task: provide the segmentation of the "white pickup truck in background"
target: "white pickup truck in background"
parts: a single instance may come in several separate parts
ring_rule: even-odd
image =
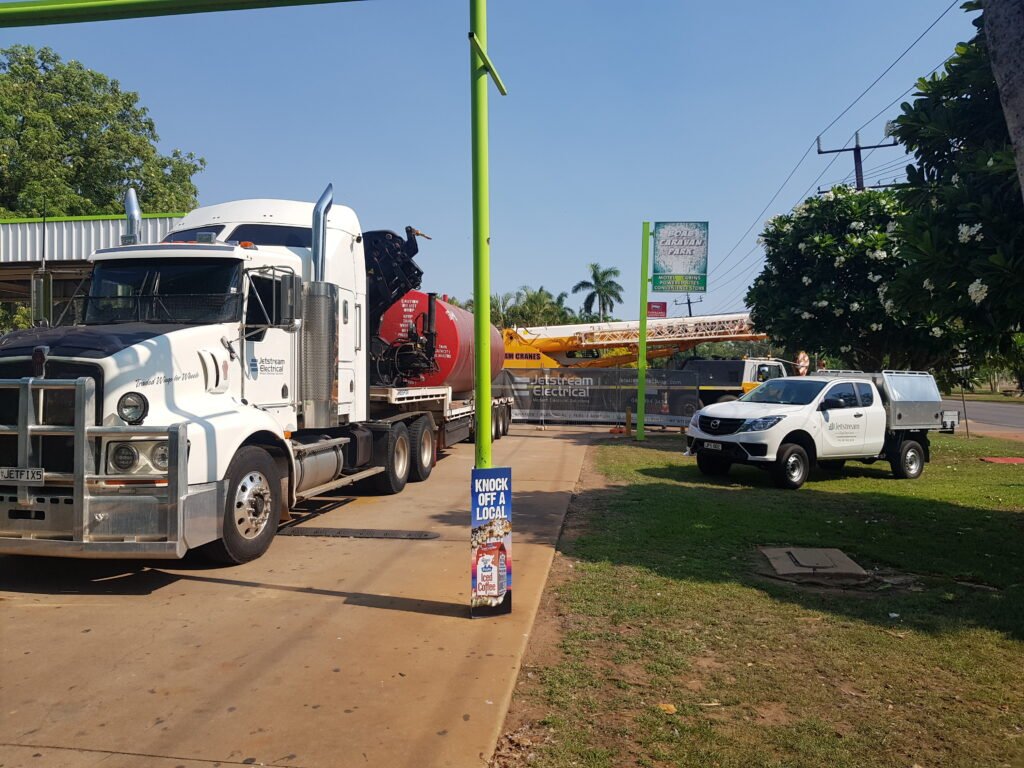
[[[769,470],[777,486],[790,489],[801,488],[815,464],[825,469],[840,470],[848,459],[870,463],[882,459],[889,461],[895,478],[916,479],[930,458],[928,431],[952,432],[959,420],[958,411],[941,411],[941,396],[933,377],[926,372],[888,371],[873,374],[856,371],[820,371],[814,376],[776,378],[766,382],[736,401],[713,404],[698,411],[693,417],[687,431],[688,454],[696,456],[699,469],[706,475],[725,475],[733,464],[746,464]]]

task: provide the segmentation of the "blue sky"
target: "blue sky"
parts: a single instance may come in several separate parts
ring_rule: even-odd
[[[615,309],[619,318],[637,317],[641,220],[706,220],[710,222],[710,289],[696,313],[741,310],[744,288],[759,272],[759,250],[751,253],[760,224],[727,256],[818,133],[896,58],[948,6],[948,0],[797,0],[706,2],[575,0],[491,0],[489,50],[511,93],[505,98],[491,90],[492,292],[512,291],[524,284],[567,292],[593,262],[621,268],[626,305]],[[119,80],[152,111],[165,153],[176,147],[204,156],[209,166],[197,179],[202,204],[253,196],[313,200],[332,181],[336,200],[355,208],[365,229],[416,226],[434,238],[420,252],[426,288],[467,299],[472,289],[467,1],[369,0],[353,3],[0,31],[0,47],[16,43],[45,46]],[[855,130],[972,35],[968,14],[955,7],[822,139],[827,147],[842,146]],[[812,152],[763,217],[789,209],[833,157]],[[844,153],[820,182],[838,181],[852,171],[852,156]],[[901,149],[884,149],[866,159],[868,170],[900,160]],[[880,141],[884,115],[863,130],[862,143]],[[670,293],[650,296],[670,301],[670,314],[684,314]]]

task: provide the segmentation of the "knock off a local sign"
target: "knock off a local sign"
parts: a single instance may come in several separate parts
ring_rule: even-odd
[[[511,613],[512,561],[511,557],[512,509],[511,468],[473,469],[471,481],[472,520],[471,539],[471,615],[475,617]]]

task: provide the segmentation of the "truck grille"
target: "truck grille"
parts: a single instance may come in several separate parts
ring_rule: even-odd
[[[81,377],[93,378],[95,385],[96,422],[102,423],[103,372],[100,366],[94,364],[56,360],[49,360],[46,366],[46,379],[75,379]],[[52,472],[73,472],[73,438],[61,436],[41,436],[35,438],[38,451],[42,458],[41,466]],[[43,393],[42,424],[54,426],[74,426],[75,394],[73,390],[50,390]],[[2,389],[0,393],[0,424],[17,425],[19,418],[19,391],[14,389]],[[17,379],[32,376],[32,361],[27,359],[0,361],[0,378]],[[17,435],[0,435],[0,466],[17,466]]]
[[[714,417],[701,415],[699,418],[699,427],[702,432],[713,435],[727,435],[735,433],[745,421],[744,419],[731,419]]]

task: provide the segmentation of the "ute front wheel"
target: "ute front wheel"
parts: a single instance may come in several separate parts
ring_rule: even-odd
[[[800,445],[793,443],[784,443],[779,449],[772,474],[775,485],[781,488],[794,490],[800,488],[805,482],[808,476],[810,464],[806,450]]]
[[[425,481],[430,475],[435,462],[435,424],[432,416],[428,414],[415,420],[409,430],[409,437],[411,448],[411,463],[409,473],[409,480],[413,482]]]
[[[388,432],[375,435],[374,446],[374,465],[384,467],[384,471],[370,478],[376,491],[385,495],[391,495],[399,493],[403,490],[409,478],[411,462],[411,447],[409,431],[404,423],[399,422],[392,425]]]
[[[222,538],[206,546],[205,551],[212,559],[229,564],[240,564],[258,558],[268,549],[278,527],[281,505],[281,481],[277,466],[271,456],[263,449],[253,446],[242,446],[232,460],[227,471],[228,486],[225,505]]]
[[[727,475],[731,467],[731,462],[723,457],[711,454],[705,451],[699,451],[697,454],[697,465],[700,472],[705,475],[710,476],[722,476]]]

